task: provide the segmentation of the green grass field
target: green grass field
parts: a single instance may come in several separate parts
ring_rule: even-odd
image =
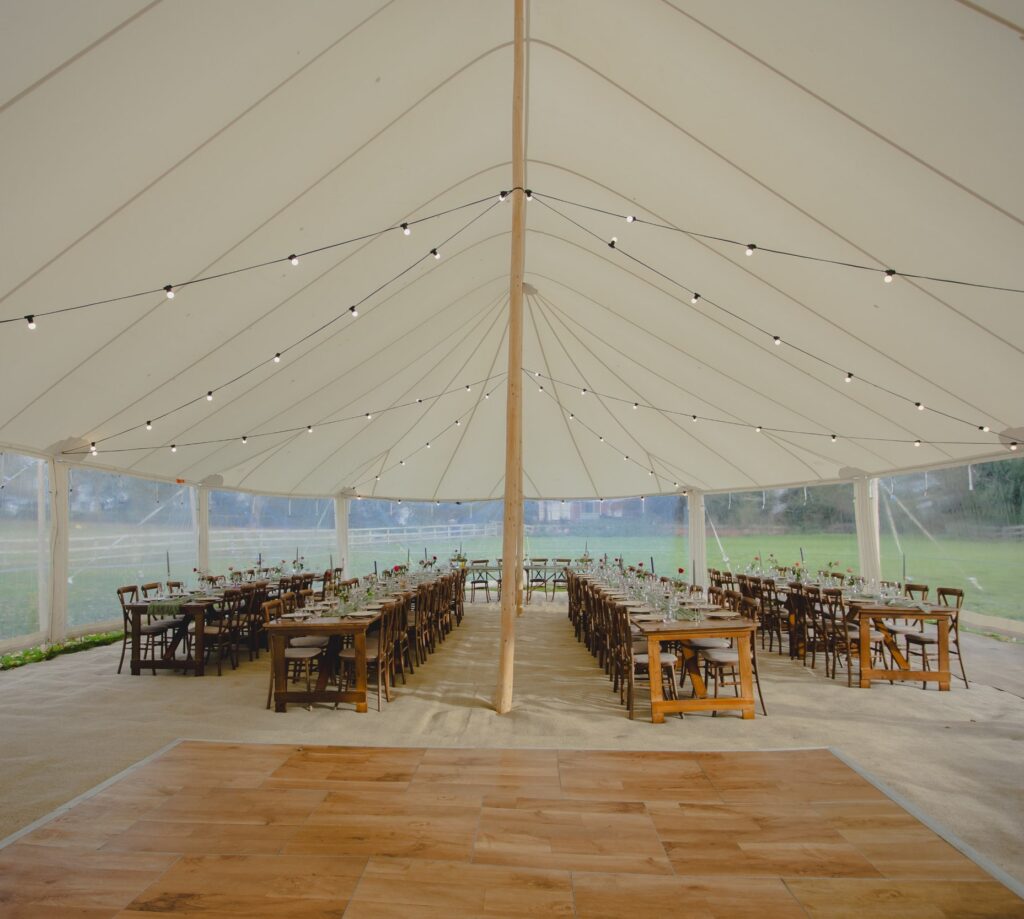
[[[1024,621],[1024,604],[1017,580],[1024,560],[1024,541],[945,539],[935,543],[923,537],[908,537],[900,540],[906,556],[906,579],[930,584],[933,591],[940,586],[962,587],[965,591],[965,606],[974,612]],[[780,564],[789,565],[799,560],[802,547],[806,565],[813,571],[826,567],[829,561],[838,561],[840,568],[858,570],[857,544],[854,534],[819,534],[768,536],[722,536],[721,544],[710,538],[707,544],[707,565],[724,569],[723,550],[734,571],[743,572],[756,556],[774,554]],[[688,580],[692,570],[684,537],[654,535],[589,539],[538,537],[529,539],[527,549],[532,557],[577,557],[583,554],[585,542],[591,556],[622,557],[627,565],[642,562],[648,567],[653,556],[656,573],[676,574],[679,567],[685,567]],[[406,562],[407,554],[414,564],[423,556],[424,546],[393,545],[353,549],[350,566],[354,572],[372,571],[375,559],[380,566]],[[891,537],[882,537],[882,568],[885,579],[903,581],[903,560]],[[464,542],[463,551],[468,558],[497,558],[501,552],[500,538]],[[425,547],[444,562],[456,546]]]
[[[1017,578],[1024,562],[1024,541],[943,539],[935,543],[923,537],[906,537],[900,542],[906,555],[906,579],[928,583],[933,589],[944,585],[964,588],[966,608],[976,612],[1024,621],[1024,605]],[[805,562],[812,571],[826,567],[829,561],[838,561],[841,568],[857,568],[856,539],[851,533],[771,536],[723,536],[720,543],[710,538],[707,548],[708,566],[724,568],[723,550],[734,571],[744,571],[757,554],[765,558],[772,552],[781,564],[792,565],[803,548]],[[579,538],[573,537],[529,537],[527,550],[532,557],[579,557],[586,547],[592,556],[623,557],[627,565],[642,562],[649,568],[653,556],[656,573],[674,574],[683,566],[689,580],[691,568],[684,536],[652,535],[644,536]],[[121,584],[167,579],[163,560],[155,559],[150,564],[108,568],[80,568],[72,573],[73,583],[69,587],[69,626],[76,628],[120,617],[115,591]],[[37,577],[34,571],[0,569],[0,640],[32,633],[37,629]],[[380,566],[422,559],[425,546],[396,544],[353,549],[349,569],[355,573],[372,572],[375,559]],[[891,537],[882,537],[883,577],[903,581],[903,560]],[[502,550],[499,537],[465,542],[462,547],[466,557],[496,559]],[[444,563],[458,546],[445,544],[425,547]],[[171,570],[174,576],[191,582],[193,572]],[[315,570],[314,553],[308,552],[311,570]]]

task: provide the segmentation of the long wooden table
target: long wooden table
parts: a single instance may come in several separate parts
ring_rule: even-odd
[[[265,626],[270,644],[274,677],[274,692],[275,712],[286,712],[288,702],[307,704],[317,702],[335,704],[342,702],[353,702],[357,713],[367,713],[367,677],[366,634],[368,627],[380,620],[380,614],[370,617],[326,617],[297,621],[272,621]],[[316,687],[308,691],[288,688],[287,665],[284,654],[289,638],[302,636],[325,636],[329,639],[320,665]],[[342,638],[351,634],[355,653],[355,689],[342,690],[340,677],[337,689],[328,689],[329,675],[337,670]]]
[[[648,641],[652,723],[663,723],[665,713],[732,710],[740,710],[743,719],[754,719],[755,711],[752,659],[752,644],[756,625],[748,620],[725,619],[704,621],[638,622],[637,626]],[[683,644],[683,664],[695,690],[695,698],[670,700],[663,699],[662,669],[660,661],[661,643],[665,641],[682,642],[700,638],[718,638],[735,639],[737,651],[741,691],[739,697],[708,697],[707,688],[701,675],[697,651]]]
[[[130,671],[132,675],[140,675],[143,669],[154,670],[159,669],[192,670],[195,676],[203,676],[205,669],[205,622],[207,609],[216,603],[216,599],[192,599],[180,606],[172,615],[183,619],[175,628],[170,640],[159,658],[145,659],[141,657],[142,621],[145,616],[154,614],[152,606],[148,603],[133,603],[126,606],[130,618],[131,652]],[[175,657],[178,647],[186,642],[190,622],[194,627],[194,642],[193,655],[182,658]],[[154,615],[171,615],[160,611]]]
[[[955,611],[947,607],[937,606],[921,609],[917,607],[896,607],[850,603],[851,611],[857,615],[859,628],[859,648],[860,688],[870,688],[874,679],[925,682],[937,682],[939,691],[950,691],[949,642],[950,619]],[[938,632],[937,639],[938,670],[911,670],[909,662],[897,643],[895,634],[889,630],[885,623],[887,619],[898,619],[918,622],[923,621],[934,621]],[[871,665],[871,652],[870,631],[872,623],[883,636],[883,640],[898,669],[874,669]]]

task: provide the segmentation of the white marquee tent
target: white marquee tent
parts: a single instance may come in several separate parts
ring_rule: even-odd
[[[0,8],[0,252],[5,385],[0,390],[0,444],[109,470],[281,494],[479,499],[501,497],[511,207],[497,198],[510,181],[511,6],[477,0],[336,2],[43,0]],[[524,418],[526,497],[587,497],[738,489],[835,480],[1005,456],[1024,427],[1024,295],[1022,289],[1024,18],[1014,2],[778,2],[531,0],[528,11],[526,328]]]

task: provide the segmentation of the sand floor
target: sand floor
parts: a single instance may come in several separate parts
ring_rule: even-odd
[[[870,691],[855,689],[779,656],[765,653],[759,658],[769,717],[746,722],[734,717],[694,715],[653,726],[641,699],[636,721],[629,721],[596,661],[574,640],[563,601],[530,606],[518,624],[515,708],[508,716],[497,716],[490,708],[496,677],[498,618],[496,606],[468,606],[465,622],[381,711],[358,716],[353,710],[292,707],[284,715],[265,710],[268,658],[201,679],[171,673],[115,674],[120,646],[97,649],[0,674],[0,838],[11,833],[178,738],[288,743],[705,751],[756,750],[828,746],[849,758],[1016,878],[1024,880],[1024,800],[1021,764],[1024,752],[1024,699],[990,686],[973,683],[969,692],[956,680],[952,692],[922,691],[919,684],[878,684]]]

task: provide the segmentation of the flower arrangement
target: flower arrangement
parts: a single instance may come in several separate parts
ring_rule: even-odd
[[[467,558],[460,550],[450,557],[450,563],[454,566],[466,566]]]
[[[429,559],[424,558],[418,562],[420,568],[425,570],[428,569],[432,569],[435,565],[437,561],[437,557],[436,555]]]
[[[795,561],[792,566],[794,580],[799,581],[803,580],[805,574],[805,570],[801,561]]]

